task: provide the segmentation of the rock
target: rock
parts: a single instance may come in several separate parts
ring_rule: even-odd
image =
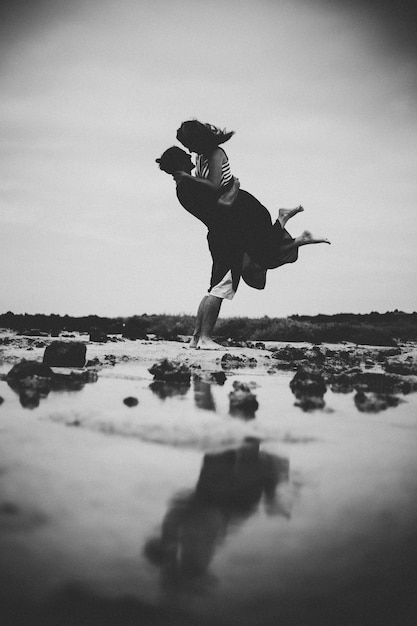
[[[23,359],[20,363],[14,365],[5,378],[8,384],[19,396],[21,404],[26,408],[34,408],[38,406],[41,399],[46,397],[50,391],[69,390],[73,391],[82,389],[87,382],[96,382],[98,378],[97,372],[89,370],[64,373],[56,373],[47,365],[41,362]]]
[[[220,361],[221,365],[224,369],[227,369],[239,367],[255,367],[257,364],[257,360],[253,357],[247,357],[244,355],[238,356],[240,355],[233,355],[229,353],[225,353],[222,357]]]
[[[281,360],[289,362],[302,360],[306,358],[307,348],[298,348],[288,345],[282,348],[277,348],[272,350],[272,358]]]
[[[311,367],[300,366],[292,380],[290,382],[290,387],[295,396],[298,398],[305,396],[312,396],[321,397],[327,392],[327,387],[323,375],[318,369]]]
[[[336,393],[349,393],[353,391],[357,383],[358,379],[362,373],[362,371],[359,367],[356,367],[331,375],[330,380],[331,385],[330,386],[332,391]]]
[[[86,367],[94,367],[101,366],[101,362],[99,358],[98,357],[94,357],[94,358],[87,361],[86,363]]]
[[[242,383],[238,381],[233,381],[233,390],[229,394],[230,413],[241,412],[247,416],[254,416],[255,411],[258,409],[259,405],[255,394],[253,394],[250,388],[246,383]]]
[[[3,404],[4,400],[4,398],[0,396],[0,405]]]
[[[164,359],[154,364],[148,371],[153,374],[155,380],[170,382],[179,382],[183,383],[185,382],[190,383],[191,371],[187,365],[176,361],[169,361],[168,359]]]
[[[154,380],[149,386],[153,393],[158,396],[161,400],[165,400],[167,398],[186,395],[189,391],[190,387],[190,382],[181,383],[175,382],[167,382],[159,380]]]
[[[71,371],[63,373],[54,373],[52,381],[52,390],[69,390],[73,391],[82,389],[86,383],[93,383],[98,381],[98,373],[94,370],[86,370],[82,371]]]
[[[307,349],[305,353],[305,357],[311,362],[315,364],[323,364],[326,359],[326,349],[318,345],[314,345],[309,349]]]
[[[362,412],[375,413],[385,410],[389,407],[397,406],[401,401],[401,399],[394,395],[390,394],[366,393],[363,391],[358,391],[354,397],[354,403],[358,410]]]
[[[106,343],[109,339],[109,338],[106,333],[102,330],[97,328],[91,328],[89,332],[89,341],[92,342]]]
[[[357,378],[357,386],[363,390],[381,394],[404,393],[408,393],[416,389],[417,384],[417,380],[413,380],[413,377],[407,378],[399,375],[376,372],[362,372]]]
[[[194,372],[193,375],[194,380],[202,381],[210,383],[214,382],[220,385],[224,384],[227,378],[225,372],[222,370],[214,370],[216,371],[205,372],[199,373],[201,372]]]
[[[23,389],[19,394],[19,399],[21,404],[23,408],[33,409],[38,407],[40,403],[41,397],[43,397],[37,390],[31,389]]]
[[[387,360],[384,366],[385,372],[402,375],[417,375],[417,363],[412,360],[406,361],[397,360],[391,359],[393,360]]]
[[[30,389],[38,391],[42,395],[47,395],[51,389],[52,378],[34,375],[21,379],[19,379],[18,383],[19,389]]]
[[[60,367],[84,367],[86,359],[86,348],[85,344],[78,341],[71,341],[67,342],[61,341],[53,341],[45,350],[43,359],[43,363],[51,366]]]
[[[137,398],[135,397],[130,396],[125,398],[124,399],[123,401],[126,406],[131,407],[137,406],[139,402]]]
[[[22,359],[21,361],[13,366],[6,376],[6,380],[11,381],[17,381],[34,376],[46,378],[52,378],[53,372],[49,366],[44,363],[38,361]]]
[[[302,410],[307,412],[318,409],[323,409],[325,405],[324,397],[320,396],[302,396],[296,403],[295,401],[295,406],[299,406]]]
[[[294,406],[299,406],[302,410],[307,411],[324,408],[325,404],[323,397],[327,390],[326,382],[320,370],[313,366],[300,366],[290,383],[290,387],[297,400]]]

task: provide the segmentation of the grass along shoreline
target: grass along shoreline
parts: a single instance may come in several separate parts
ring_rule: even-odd
[[[332,315],[301,316],[297,315],[284,318],[264,316],[260,318],[236,317],[219,319],[215,331],[215,339],[220,340],[232,339],[236,341],[278,341],[322,343],[338,343],[345,341],[361,344],[372,345],[394,346],[400,341],[417,341],[417,312],[407,313],[396,310],[391,312],[381,313],[358,314],[344,313]],[[55,336],[61,331],[88,333],[121,334],[128,339],[142,339],[151,334],[165,340],[174,340],[181,335],[192,335],[195,317],[191,315],[147,314],[114,318],[91,315],[79,317],[51,314],[16,314],[9,312],[0,315],[0,327],[24,334],[44,333]]]

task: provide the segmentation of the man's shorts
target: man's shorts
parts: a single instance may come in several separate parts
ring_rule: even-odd
[[[209,294],[216,297],[224,299],[232,300],[236,292],[233,288],[232,283],[232,273],[230,269],[220,282],[216,285],[210,290]]]

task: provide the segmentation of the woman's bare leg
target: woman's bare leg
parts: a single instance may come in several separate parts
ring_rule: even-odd
[[[297,207],[292,209],[285,209],[283,208],[279,209],[278,220],[282,228],[284,228],[289,219],[290,219],[297,214],[304,211],[304,209],[301,204]]]
[[[326,243],[330,245],[331,242],[326,238],[313,236],[310,231],[304,231],[300,236],[295,238],[295,242],[299,247],[305,245],[322,243]]]

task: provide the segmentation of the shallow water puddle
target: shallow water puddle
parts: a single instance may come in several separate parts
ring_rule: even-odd
[[[417,393],[404,397],[404,403],[376,414],[359,413],[350,394],[325,393],[325,409],[306,413],[297,407],[289,386],[293,373],[266,374],[255,369],[230,372],[224,385],[193,380],[190,386],[155,384],[145,365],[122,364],[100,372],[98,381],[73,392],[50,392],[34,409],[23,409],[16,393],[1,381],[0,432],[3,444],[0,517],[3,521],[1,551],[14,589],[2,570],[6,597],[11,603],[17,583],[29,602],[51,603],[58,593],[82,610],[95,605],[100,625],[114,604],[143,620],[143,607],[151,603],[158,612],[147,623],[164,623],[164,612],[180,616],[178,623],[217,623],[246,625],[375,623],[362,616],[378,616],[381,624],[393,609],[399,625],[405,623],[414,610],[417,506],[415,496],[417,473]],[[230,415],[228,395],[235,380],[252,384],[259,404],[254,418]],[[138,406],[128,407],[122,402],[128,395],[138,398]]]

